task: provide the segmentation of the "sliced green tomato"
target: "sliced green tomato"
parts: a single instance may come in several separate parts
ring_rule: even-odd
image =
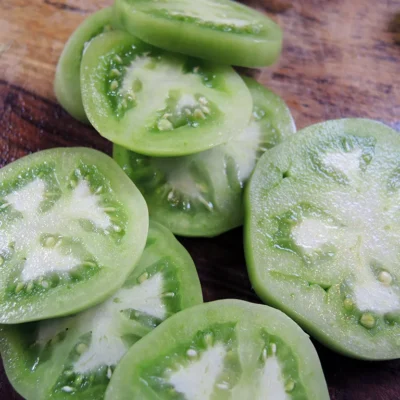
[[[106,400],[150,399],[211,400],[262,400],[266,399],[281,400],[325,400],[329,398],[325,381],[317,354],[307,335],[291,320],[281,312],[263,305],[258,305],[236,300],[222,300],[194,307],[176,314],[132,347],[116,368],[106,393]]]
[[[110,32],[93,39],[84,54],[81,69],[81,82],[84,107],[90,121],[100,134],[115,143],[142,154],[158,156],[172,156],[192,154],[214,147],[238,135],[250,121],[252,107],[252,100],[249,91],[241,78],[231,67],[212,65],[203,61],[169,53],[146,44],[124,32]]]
[[[260,160],[248,185],[246,197],[245,246],[247,263],[252,285],[263,300],[281,309],[296,320],[316,338],[333,349],[349,356],[365,359],[392,359],[400,357],[400,207],[400,135],[391,129],[374,121],[358,119],[345,119],[318,124],[310,127],[265,154]]]
[[[71,317],[13,326],[4,326],[0,334],[0,347],[8,378],[17,391],[27,399],[101,399],[118,361],[133,344],[174,313],[202,302],[201,289],[195,266],[190,256],[169,231],[157,223],[151,223],[146,247],[138,265],[119,291],[102,304]]]
[[[120,287],[131,272],[142,253],[146,241],[148,225],[147,206],[140,192],[111,158],[97,151],[83,148],[45,150],[23,158],[0,170],[0,323],[20,323],[70,314],[94,305],[104,300]]]
[[[203,152],[188,156],[172,158],[152,158],[131,152],[119,146],[114,146],[114,158],[139,188],[147,201],[152,218],[164,224],[176,234],[187,236],[215,236],[241,225],[243,221],[243,188],[259,157],[265,150],[275,145],[296,130],[289,110],[282,99],[250,78],[244,78],[253,98],[253,115],[250,124],[239,136],[228,143]]]
[[[82,103],[80,81],[80,68],[83,51],[88,42],[98,35],[107,31],[111,30],[115,23],[113,19],[113,10],[110,6],[95,13],[83,21],[83,22],[73,33],[65,45],[59,60],[57,66],[54,84],[54,89],[57,99],[64,109],[75,118],[82,122],[89,123]]]
[[[168,50],[206,59],[223,64],[251,67],[265,66],[274,63],[281,52],[282,38],[281,28],[266,16],[248,7],[229,0],[158,0],[154,1],[142,0],[117,0],[114,7],[123,27],[129,32],[143,40],[154,45]]]

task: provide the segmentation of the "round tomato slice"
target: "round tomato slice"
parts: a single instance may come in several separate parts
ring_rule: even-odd
[[[94,305],[104,300],[120,287],[136,265],[145,245],[148,226],[148,215],[146,203],[136,187],[111,158],[97,151],[83,148],[45,150],[25,157],[1,169],[0,176],[0,323],[20,323],[70,314]]]
[[[296,324],[280,311],[268,307],[235,300],[223,300],[196,306],[175,315],[133,346],[117,366],[106,393],[105,400],[118,400],[139,399],[143,400],[160,399],[210,400],[214,399],[241,400],[247,399],[258,400],[268,399],[281,400],[328,400],[329,396],[318,356],[309,338]]]
[[[243,221],[243,188],[261,154],[267,149],[272,147],[288,136],[295,132],[295,126],[290,112],[282,99],[250,78],[244,78],[253,98],[253,115],[250,123],[239,136],[224,144],[207,151],[188,156],[164,158],[152,158],[135,153],[118,146],[114,146],[114,158],[138,187],[146,199],[151,217],[162,223],[176,234],[187,236],[215,236],[241,225]]]
[[[65,45],[58,62],[54,84],[54,90],[57,99],[64,109],[75,118],[82,122],[89,123],[82,103],[80,81],[80,66],[84,49],[88,42],[96,36],[104,32],[111,30],[114,25],[113,18],[113,10],[110,6],[95,13],[83,21],[83,22],[73,33]]]
[[[184,56],[169,53],[146,44],[124,32],[111,32],[99,36],[92,40],[84,54],[81,67],[81,82],[83,102],[87,116],[94,127],[105,137],[115,143],[142,154],[157,156],[172,156],[192,154],[214,147],[238,135],[251,119],[252,101],[250,93],[242,79],[231,67],[214,65]]]
[[[400,257],[399,246],[400,224],[400,137],[398,133],[378,122],[360,119],[346,119],[322,123],[310,127],[266,153],[260,160],[248,185],[246,197],[245,242],[246,257],[252,285],[263,300],[283,310],[319,340],[335,350],[349,356],[365,359],[392,359],[400,357]]]
[[[118,361],[133,344],[173,314],[181,310],[202,303],[201,289],[195,266],[189,254],[167,229],[156,223],[151,222],[146,247],[138,265],[119,290],[103,303],[73,316],[34,323],[3,327],[0,336],[0,348],[8,377],[15,389],[25,398],[32,399],[99,399],[104,397],[104,393]]]
[[[138,0],[116,0],[114,7],[122,26],[129,32],[148,43],[168,50],[214,61],[222,64],[255,67],[265,66],[273,63],[278,57],[281,51],[282,41],[282,33],[280,27],[266,16],[250,8],[236,2],[228,0],[160,0],[156,1]]]

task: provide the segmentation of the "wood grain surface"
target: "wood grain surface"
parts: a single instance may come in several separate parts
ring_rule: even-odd
[[[279,62],[271,68],[251,72],[264,84],[272,88],[287,101],[299,128],[328,119],[344,117],[367,117],[380,120],[400,131],[400,0],[247,0],[248,4],[268,14],[284,28],[285,38],[283,54]],[[111,0],[0,0],[0,166],[4,165],[26,154],[48,148],[60,146],[87,146],[110,152],[111,146],[92,129],[77,122],[64,112],[56,102],[52,86],[56,63],[67,38],[80,22],[93,11],[110,4]],[[238,298],[258,302],[247,277],[242,248],[242,231],[238,229],[214,239],[180,239],[195,259],[203,287],[205,300],[225,298]],[[332,400],[400,400],[400,361],[372,363],[356,361],[335,354],[316,343],[327,380]],[[0,366],[0,400],[20,399],[8,383]]]

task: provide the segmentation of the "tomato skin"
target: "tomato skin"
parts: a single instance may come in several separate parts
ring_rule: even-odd
[[[89,124],[82,102],[80,82],[80,68],[82,56],[86,45],[92,38],[101,32],[106,25],[115,26],[113,7],[109,7],[100,10],[90,16],[81,23],[71,35],[65,45],[61,54],[57,65],[54,83],[54,90],[57,100],[68,113],[76,119],[86,124]]]
[[[334,280],[318,284],[317,276],[312,280],[302,275],[311,271],[336,271],[325,258],[324,263],[303,270],[297,277],[294,265],[289,258],[279,266],[272,252],[271,235],[273,208],[266,210],[270,197],[282,186],[288,190],[296,190],[296,197],[286,193],[286,198],[280,193],[282,201],[276,201],[277,207],[284,210],[289,200],[295,205],[306,200],[326,207],[325,213],[332,210],[320,200],[319,194],[326,194],[328,198],[332,198],[338,188],[346,194],[346,185],[351,188],[350,183],[319,165],[312,167],[314,155],[326,150],[328,142],[336,140],[344,147],[348,144],[346,137],[353,137],[373,143],[372,158],[367,154],[362,155],[361,162],[370,162],[371,174],[383,182],[382,187],[389,192],[389,185],[385,187],[385,178],[376,172],[379,165],[388,170],[398,163],[396,153],[400,146],[400,140],[397,132],[382,123],[366,119],[349,118],[323,122],[305,128],[292,138],[266,153],[260,160],[245,191],[244,247],[248,273],[253,287],[258,295],[265,303],[281,310],[291,317],[316,339],[331,349],[346,356],[363,360],[383,360],[398,359],[400,355],[397,337],[400,331],[398,323],[389,323],[381,316],[380,325],[368,329],[360,323],[361,318],[345,309],[346,304],[342,297],[346,286],[346,280],[354,275],[361,274],[358,270],[339,274]],[[351,221],[350,228],[357,232],[357,220],[352,221],[354,214],[343,220],[333,213],[328,215],[333,221],[337,219],[344,226]],[[351,201],[356,204],[364,199],[375,198],[369,193],[358,192],[352,188],[357,193]],[[374,183],[369,175],[358,182],[367,182]],[[296,253],[288,250],[289,257],[297,258]],[[289,273],[284,270],[285,265],[293,268]],[[294,188],[296,184],[305,186],[300,190]],[[345,202],[337,210],[346,210]],[[350,303],[350,309],[356,309],[358,305]],[[369,296],[373,299],[377,294],[370,291]],[[275,226],[276,236],[282,234]],[[346,243],[340,244],[345,248],[352,245]],[[348,204],[352,204],[348,199],[344,198]],[[359,238],[364,233],[360,229]],[[281,251],[277,245],[276,252]],[[394,264],[394,270],[399,266]],[[384,218],[383,211],[380,218]]]
[[[23,174],[43,165],[54,165],[53,169],[58,181],[62,195],[69,191],[70,176],[82,162],[91,166],[109,182],[110,189],[116,196],[126,212],[125,229],[118,243],[117,248],[114,239],[107,238],[97,231],[81,231],[79,239],[84,245],[86,239],[95,251],[95,256],[103,266],[102,261],[106,264],[104,268],[99,268],[91,278],[78,279],[73,283],[69,284],[65,282],[48,290],[39,296],[35,294],[18,299],[11,297],[19,291],[8,293],[8,286],[3,286],[0,290],[2,301],[0,307],[0,323],[11,324],[34,321],[72,314],[81,310],[95,305],[103,301],[119,288],[133,269],[141,255],[145,245],[148,227],[148,210],[144,199],[136,187],[126,176],[117,164],[108,156],[96,150],[85,148],[59,148],[42,151],[22,158],[1,169],[0,174],[0,184],[7,182],[18,182]],[[119,273],[115,274],[116,267],[114,263],[118,263]],[[97,242],[90,242],[95,235]],[[101,242],[103,247],[98,247]],[[37,247],[41,246],[38,242]]]
[[[164,49],[210,60],[217,63],[247,67],[260,67],[267,66],[275,62],[281,53],[282,45],[282,33],[280,27],[267,17],[248,7],[229,0],[219,2],[228,5],[232,5],[243,12],[248,13],[250,18],[259,19],[267,32],[263,35],[257,35],[233,33],[201,26],[192,22],[172,20],[164,17],[152,15],[146,10],[136,7],[136,3],[140,4],[144,1],[126,0],[116,0],[114,7],[124,29],[146,42]]]

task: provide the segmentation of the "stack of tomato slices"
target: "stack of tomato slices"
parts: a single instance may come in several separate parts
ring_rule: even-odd
[[[400,306],[398,231],[400,180],[400,139],[394,131],[374,121],[352,119],[326,122],[305,129],[297,134],[291,113],[280,97],[251,78],[242,76],[231,66],[263,67],[275,62],[281,52],[282,32],[272,20],[252,9],[230,0],[116,0],[113,7],[100,10],[85,20],[70,37],[60,57],[55,77],[55,93],[61,105],[75,118],[90,125],[113,143],[113,158],[88,148],[53,149],[30,155],[0,170],[0,349],[8,378],[16,390],[26,399],[187,400],[324,400],[330,398],[318,356],[309,338],[289,316],[332,349],[363,360],[399,358]],[[203,304],[200,282],[192,258],[174,236],[213,237],[244,224],[246,261],[254,289],[265,302],[281,310],[237,300],[224,300]]]
[[[138,187],[145,198],[152,218],[170,229],[173,233],[185,236],[213,237],[243,224],[243,189],[258,159],[264,152],[296,131],[290,112],[282,99],[250,78],[240,76],[230,65],[257,67],[268,65],[276,60],[281,50],[282,34],[279,26],[265,16],[247,7],[231,1],[116,1],[113,7],[101,10],[90,17],[74,32],[65,47],[58,64],[55,82],[55,92],[61,104],[74,117],[84,122],[90,122],[99,133],[114,143],[114,158]]]

